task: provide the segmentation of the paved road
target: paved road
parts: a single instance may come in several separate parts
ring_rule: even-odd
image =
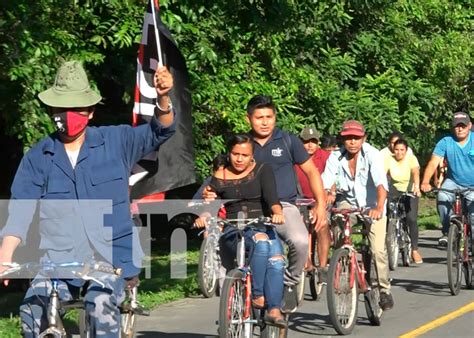
[[[395,307],[383,315],[381,327],[371,327],[366,317],[364,304],[360,300],[358,322],[351,336],[356,337],[398,337],[474,301],[474,291],[463,288],[458,296],[451,296],[447,285],[446,266],[446,251],[437,248],[437,237],[440,232],[432,231],[427,231],[420,234],[420,249],[424,259],[424,264],[407,268],[401,267],[391,274],[392,279],[392,290],[395,301]],[[138,322],[138,337],[147,337],[168,338],[215,337],[217,332],[217,320],[219,303],[217,299],[190,298],[159,307],[153,311],[151,317],[141,317]],[[301,338],[315,336],[325,337],[337,335],[329,322],[324,288],[322,299],[316,302],[309,300],[309,294],[301,308],[291,316],[289,337]],[[444,324],[425,333],[422,337],[448,336],[453,337],[472,337],[474,330],[474,312],[472,311],[452,319]]]

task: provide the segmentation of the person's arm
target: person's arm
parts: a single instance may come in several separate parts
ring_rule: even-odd
[[[321,176],[318,170],[311,159],[309,159],[300,165],[300,167],[308,178],[309,184],[314,197],[316,201],[316,207],[313,211],[313,215],[316,221],[315,226],[317,232],[327,224],[326,209],[326,197]]]
[[[379,160],[380,152],[374,148],[370,149],[367,152],[367,156],[369,156],[370,166],[370,174],[376,187],[376,195],[377,195],[375,208],[369,210],[368,216],[372,218],[377,220],[383,217],[384,213],[385,202],[387,197],[388,189],[388,185],[386,172],[384,169],[384,164]]]
[[[438,166],[443,158],[437,155],[433,154],[425,169],[422,181],[421,182],[421,191],[426,192],[430,191],[431,189],[430,181]]]
[[[414,195],[416,196],[420,196],[420,169],[419,167],[415,167],[411,169],[411,174],[413,181],[413,186],[412,190]]]
[[[377,203],[375,208],[374,209],[370,209],[368,213],[368,216],[376,220],[377,220],[383,217],[385,201],[387,197],[387,192],[386,188],[382,185],[378,185],[376,188],[377,194]]]
[[[157,94],[157,110],[156,108],[155,113],[161,125],[166,128],[172,124],[174,120],[174,115],[171,110],[171,101],[169,97],[169,93],[173,86],[173,78],[171,74],[165,66],[157,67],[154,77],[154,83]]]

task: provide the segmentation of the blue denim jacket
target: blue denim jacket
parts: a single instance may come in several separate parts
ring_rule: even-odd
[[[40,201],[39,214],[40,249],[45,250],[47,259],[67,261],[86,259],[91,253],[98,254],[124,270],[123,276],[128,277],[138,274],[140,269],[132,263],[132,232],[133,222],[130,215],[128,181],[132,166],[144,156],[157,148],[175,133],[175,124],[165,128],[154,117],[150,123],[133,128],[129,126],[87,127],[85,141],[80,150],[74,170],[65,151],[63,143],[54,134],[44,139],[27,152],[20,164],[12,185],[12,197],[9,208],[9,217],[6,225],[0,233],[2,237],[9,235],[19,237],[24,244],[38,201]]]

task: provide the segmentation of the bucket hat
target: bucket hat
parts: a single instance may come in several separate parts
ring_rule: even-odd
[[[39,99],[45,104],[52,107],[69,108],[87,107],[96,105],[102,98],[100,95],[91,89],[87,76],[83,67],[79,61],[69,61],[62,64],[57,73],[54,85],[50,88],[44,91],[39,94]]]

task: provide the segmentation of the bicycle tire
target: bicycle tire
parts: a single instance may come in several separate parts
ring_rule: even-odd
[[[305,288],[306,271],[302,271],[301,275],[300,280],[297,286],[297,302],[298,308],[303,303],[305,292],[304,294]]]
[[[217,255],[215,251],[215,243],[212,242],[216,239],[211,236],[206,237],[201,244],[198,266],[198,270],[197,274],[198,278],[198,284],[200,288],[201,292],[205,298],[212,298],[216,294],[216,290],[218,286],[219,269],[217,268],[219,264],[214,260],[218,260]]]
[[[260,337],[263,338],[286,338],[288,334],[288,330],[286,327],[285,329],[270,325],[265,324],[261,331]]]
[[[316,301],[317,300],[320,298],[320,292],[318,292],[318,284],[317,286],[318,280],[315,275],[317,274],[317,271],[313,271],[309,279],[309,287],[312,300]]]
[[[369,269],[367,272],[368,277],[367,282],[371,289],[367,292],[364,295],[366,313],[370,323],[374,326],[380,326],[381,322],[381,317],[383,312],[379,304],[380,302],[380,291],[378,285],[378,276],[376,268],[375,263],[370,254],[369,253],[366,262],[370,261]]]
[[[358,295],[358,291],[356,279],[354,279],[354,284],[351,289],[350,283],[351,275],[356,273],[351,270],[351,255],[348,249],[344,248],[340,248],[334,252],[331,259],[328,273],[327,292],[327,300],[330,319],[335,329],[339,334],[346,335],[350,334],[352,331],[357,319]]]
[[[467,262],[463,262],[464,275],[466,287],[469,289],[473,289],[473,278],[472,257],[469,257],[469,259]],[[469,253],[472,249],[472,243],[471,234],[469,230],[468,232],[464,242],[464,245],[467,249]],[[467,226],[469,227],[469,223]]]
[[[251,337],[253,332],[253,328],[251,323],[248,324],[252,327],[245,327],[244,321],[245,299],[246,286],[243,280],[244,274],[240,269],[232,269],[227,275],[223,285],[220,298],[219,317],[219,337],[223,338],[244,337],[248,336],[244,333],[250,333],[249,337]]]
[[[390,218],[387,225],[386,243],[388,259],[389,267],[390,270],[393,271],[397,268],[398,264],[399,246],[397,235],[397,228],[396,226],[400,219],[394,218]]]
[[[92,337],[89,328],[89,322],[84,308],[78,310],[79,314],[79,324],[78,322],[79,330],[79,334],[80,338],[88,338]]]
[[[136,323],[136,315],[132,310],[121,313],[121,338],[133,338],[135,337]]]
[[[447,258],[447,262],[448,284],[452,295],[458,295],[460,290],[461,284],[461,276],[462,270],[460,245],[461,239],[461,235],[458,227],[456,223],[451,223],[448,234]]]

